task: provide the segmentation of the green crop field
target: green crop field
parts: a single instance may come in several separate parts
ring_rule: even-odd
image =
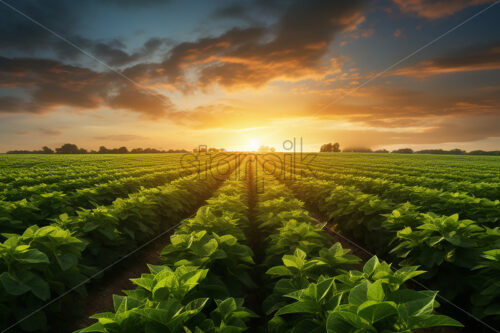
[[[292,154],[219,153],[215,154],[67,155],[0,155],[0,332],[314,332],[494,332],[500,325],[500,157],[346,153]]]

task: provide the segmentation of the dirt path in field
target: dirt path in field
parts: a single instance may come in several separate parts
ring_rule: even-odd
[[[169,237],[171,233],[167,233],[135,254],[119,263],[115,266],[100,279],[93,281],[88,287],[88,295],[84,298],[82,314],[77,318],[75,318],[72,330],[80,329],[89,326],[97,321],[88,317],[92,315],[103,312],[114,312],[112,295],[116,294],[123,295],[122,290],[126,290],[135,289],[136,286],[129,280],[133,278],[141,277],[141,274],[149,272],[147,264],[157,265],[160,264],[160,254],[163,248],[170,243]]]
[[[265,284],[264,278],[266,269],[261,264],[265,256],[265,248],[262,246],[263,242],[263,236],[255,222],[255,210],[257,202],[257,194],[255,176],[256,160],[249,159],[249,162],[247,171],[248,178],[247,178],[249,194],[249,229],[246,231],[248,240],[248,245],[252,250],[254,254],[254,258],[255,266],[251,273],[252,279],[259,288],[252,290],[245,298],[245,305],[253,311],[258,314],[259,317],[251,319],[248,324],[248,327],[256,329],[258,331],[264,331],[266,326],[266,316],[262,309],[262,305],[267,294],[262,288]]]

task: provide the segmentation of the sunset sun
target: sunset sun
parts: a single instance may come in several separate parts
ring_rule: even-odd
[[[257,151],[259,149],[260,145],[260,141],[257,139],[254,138],[250,140],[249,149],[251,151]]]

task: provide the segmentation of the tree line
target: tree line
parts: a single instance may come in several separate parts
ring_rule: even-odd
[[[500,156],[500,151],[492,151],[476,150],[467,152],[467,151],[459,149],[444,150],[442,149],[427,149],[415,151],[410,148],[403,148],[394,150],[390,152],[385,149],[373,150],[369,148],[365,147],[349,147],[342,150],[342,152],[374,153],[385,153],[408,154],[426,154],[449,155],[481,155]],[[340,148],[340,144],[336,142],[332,144],[333,143],[323,144],[320,148],[320,152],[341,152]]]
[[[117,148],[106,148],[105,146],[101,146],[98,150],[87,150],[83,148],[79,148],[76,144],[67,143],[59,147],[54,150],[46,146],[45,146],[40,150],[12,150],[7,152],[7,154],[133,154],[156,153],[186,153],[189,151],[182,149],[177,149],[161,150],[153,148],[135,148],[130,150],[124,146]]]

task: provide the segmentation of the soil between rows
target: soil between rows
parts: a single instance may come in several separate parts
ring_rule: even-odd
[[[128,290],[135,289],[136,286],[129,279],[140,277],[144,273],[150,272],[146,264],[156,265],[160,265],[160,253],[170,242],[170,236],[175,229],[171,232],[167,233],[136,253],[118,263],[114,266],[101,278],[94,280],[88,287],[88,294],[84,299],[81,315],[74,319],[72,330],[82,329],[96,322],[97,321],[88,317],[92,315],[103,312],[113,312],[114,310],[112,294],[123,294],[121,290]]]

